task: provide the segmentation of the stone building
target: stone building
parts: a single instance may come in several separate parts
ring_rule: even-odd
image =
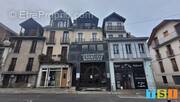
[[[43,37],[47,38],[46,39],[45,44],[44,42],[43,52],[41,56],[40,57],[40,62],[41,64],[38,78],[37,83],[37,87],[63,87],[63,88],[72,86],[71,85],[71,80],[72,76],[71,72],[71,68],[70,64],[66,61],[68,60],[69,44],[70,44],[72,39],[74,39],[74,35],[73,33],[71,17],[68,14],[61,10],[59,10],[50,16],[50,25],[44,27],[44,32]]]
[[[179,88],[180,86],[180,20],[178,19],[168,19],[163,21],[154,28],[151,34],[150,38],[148,42],[148,47],[149,45],[150,52],[152,59],[152,67],[154,74],[155,79],[157,86],[162,88],[163,87],[167,88],[168,87],[175,87]]]
[[[43,31],[43,29],[41,25],[31,18],[25,21],[20,24],[21,28],[20,36],[18,36],[10,37],[12,51],[9,53],[5,62],[5,66],[4,66],[2,71],[3,79],[3,87],[35,87],[37,77],[39,69],[39,62],[38,57],[42,52],[44,42],[45,38],[42,37]]]

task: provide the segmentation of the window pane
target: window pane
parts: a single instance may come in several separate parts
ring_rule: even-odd
[[[103,51],[104,50],[103,45],[102,43],[101,45],[97,45],[97,50],[99,51]]]

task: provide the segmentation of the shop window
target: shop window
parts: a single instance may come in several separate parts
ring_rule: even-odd
[[[177,85],[180,85],[180,76],[173,76],[174,83]]]

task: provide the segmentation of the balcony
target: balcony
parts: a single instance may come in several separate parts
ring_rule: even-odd
[[[61,39],[61,44],[69,44],[70,43],[70,39],[68,38],[64,38],[66,39]]]
[[[56,42],[56,40],[54,39],[47,39],[46,44],[55,44]]]
[[[168,57],[173,57],[174,56],[174,52],[171,48],[171,50],[166,51]]]
[[[75,42],[85,42],[85,39],[83,38],[77,38],[76,37]]]
[[[124,26],[107,26],[106,29],[106,31],[124,31],[124,29],[125,31]]]
[[[101,41],[101,39],[99,38],[91,38],[90,41]]]

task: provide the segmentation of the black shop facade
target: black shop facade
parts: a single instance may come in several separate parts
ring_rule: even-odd
[[[73,67],[72,82],[72,86],[76,86],[76,89],[79,90],[94,88],[109,90],[110,90],[109,85],[110,87],[110,74],[108,68],[108,56],[107,43],[103,42],[104,41],[101,41],[97,42],[90,42],[76,43],[72,43],[69,48],[69,62],[72,63]]]

